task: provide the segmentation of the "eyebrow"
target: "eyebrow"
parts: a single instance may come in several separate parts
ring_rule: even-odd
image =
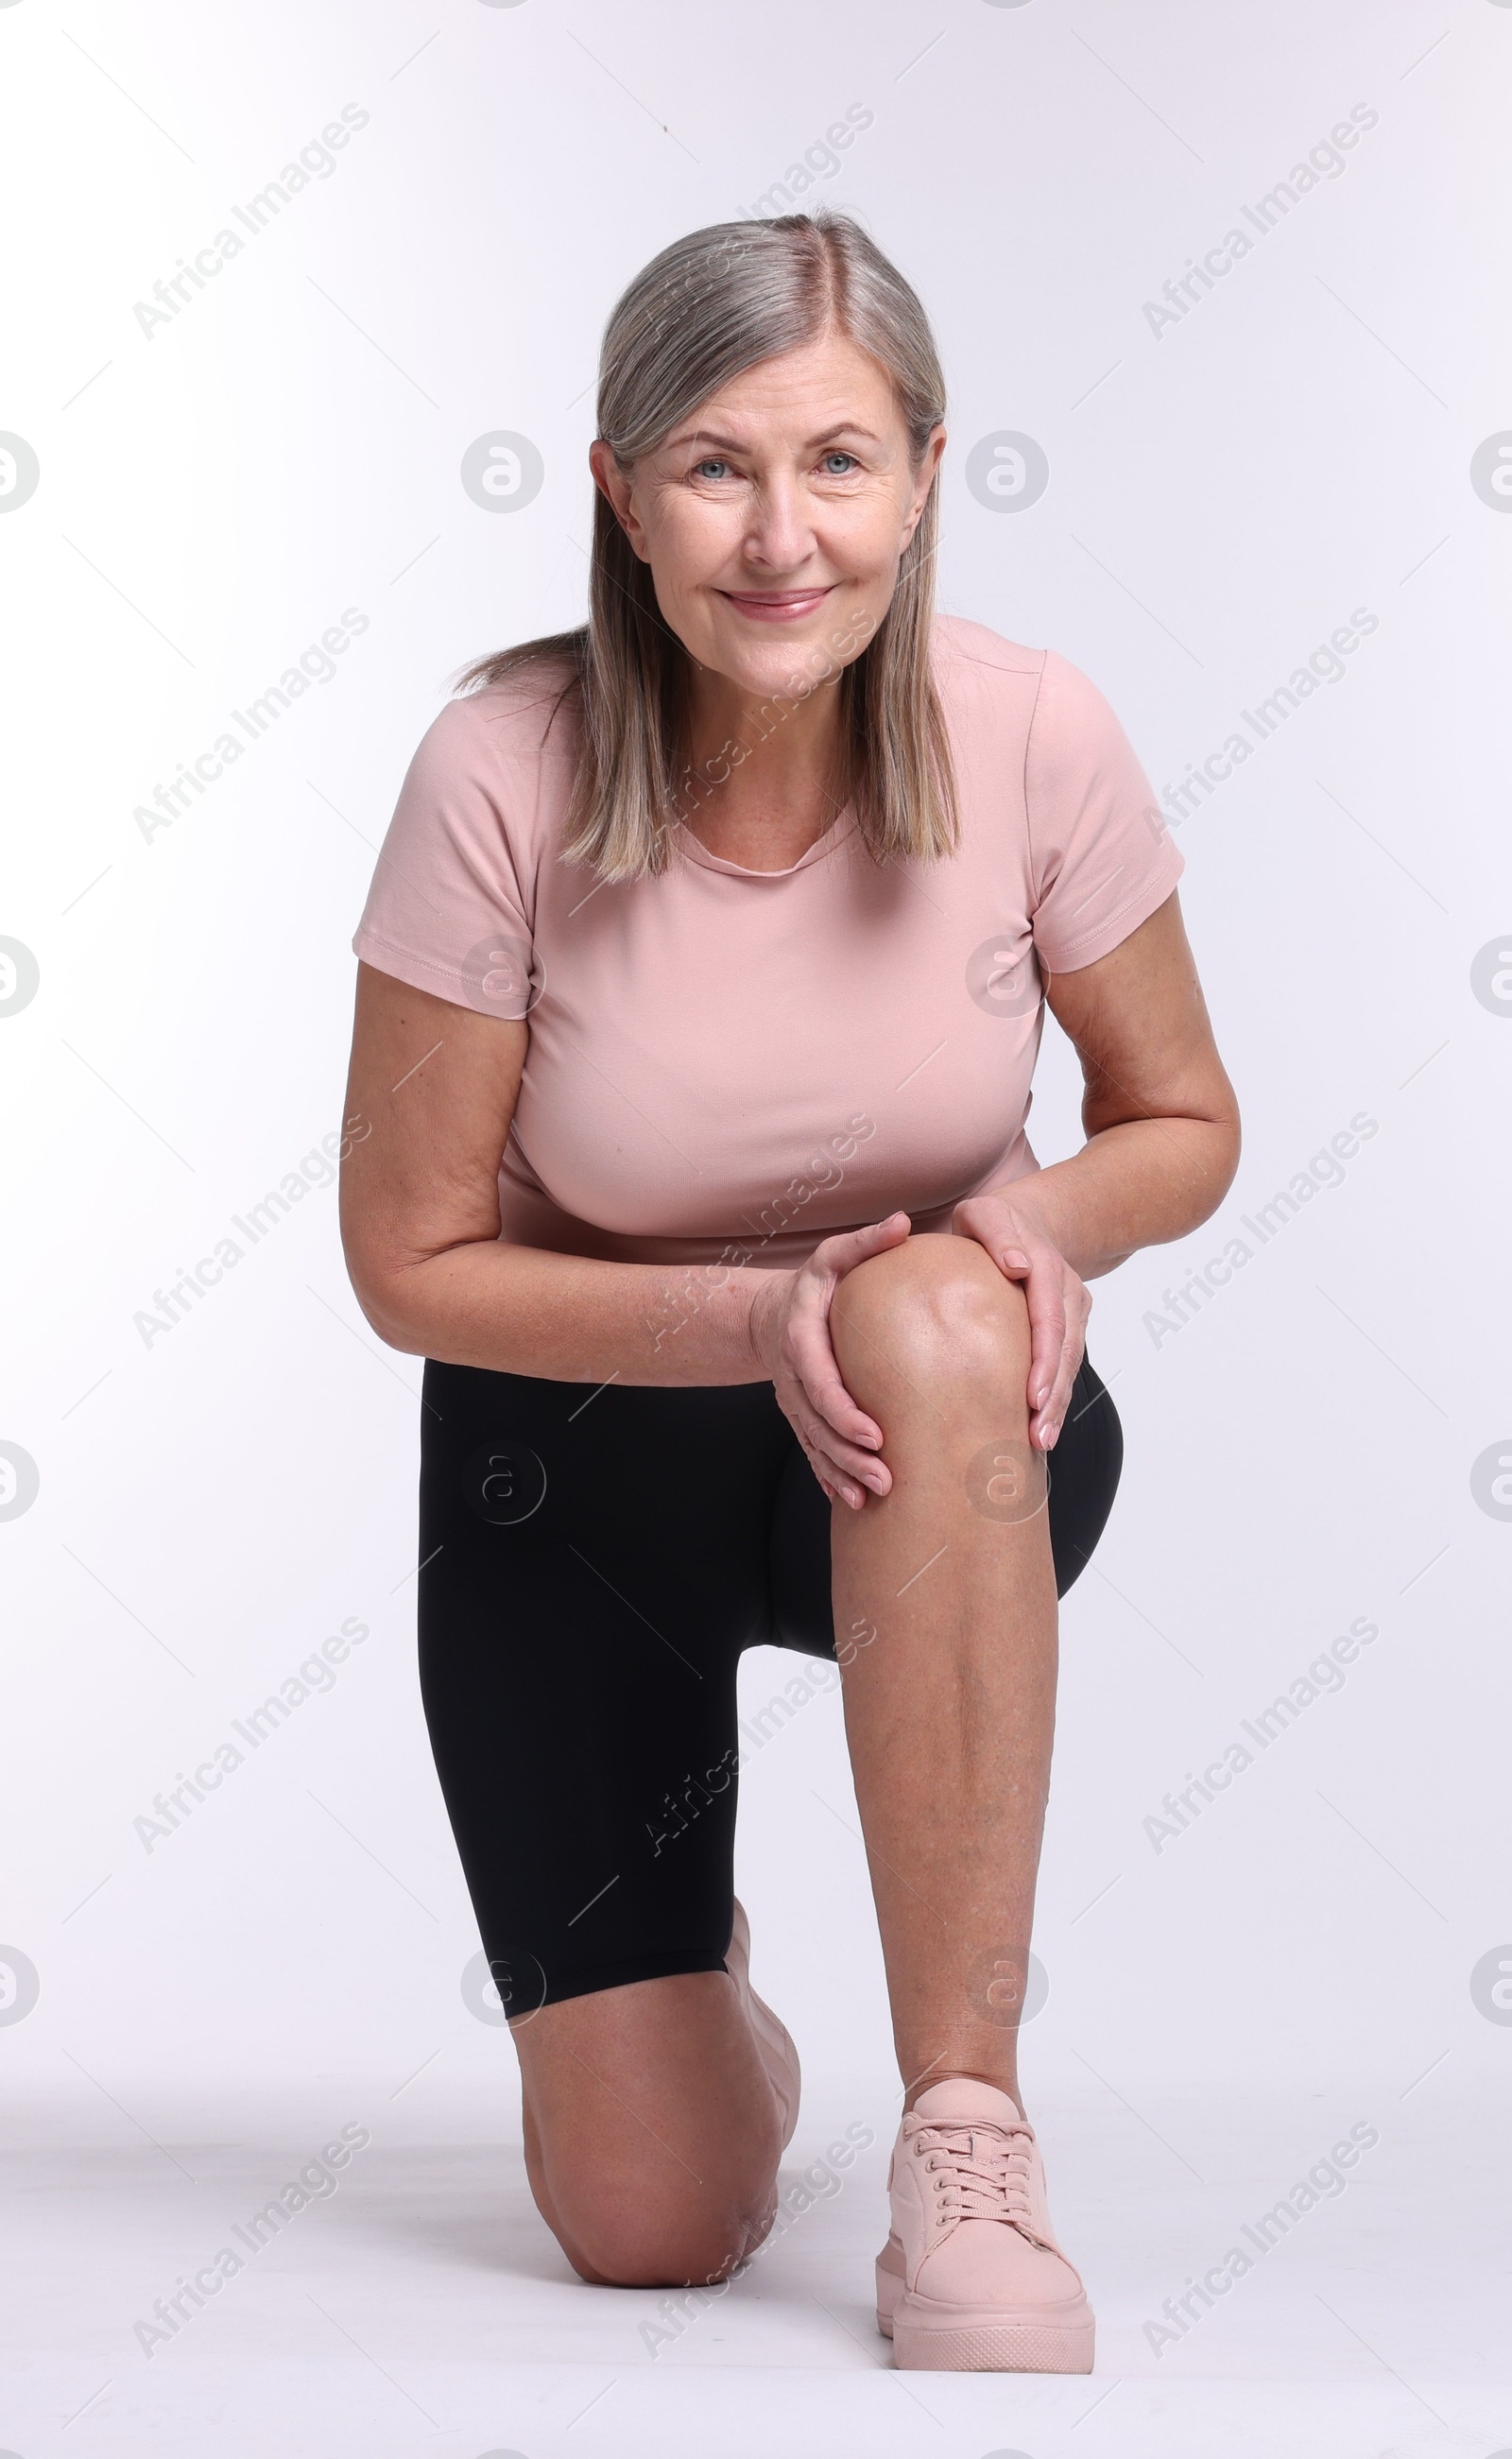
[[[734,438],[713,430],[700,429],[670,436],[664,449],[695,443],[712,445],[723,451],[738,452],[748,449]],[[807,439],[804,450],[814,450],[843,435],[852,435],[878,444],[883,440],[856,422],[842,420],[816,436]]]

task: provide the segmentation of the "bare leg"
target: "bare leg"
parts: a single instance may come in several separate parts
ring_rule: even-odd
[[[848,1389],[882,1428],[893,1490],[857,1512],[836,1503],[831,1517],[835,1618],[848,1737],[877,1907],[906,2104],[944,2075],[976,2075],[1018,2098],[1017,2043],[1050,1763],[1057,1666],[1057,1608],[1041,1465],[1027,1448],[1028,1319],[1023,1294],[971,1239],[925,1235],[862,1264],[840,1283],[830,1312],[836,1356]]]
[[[839,1286],[832,1312],[836,1353],[849,1389],[883,1428],[893,1492],[856,1513],[836,1505],[832,1520],[833,1584],[848,1735],[878,1907],[899,2060],[909,2098],[944,2074],[977,2075],[1018,2097],[1015,2051],[1053,1734],[1057,1608],[1045,1515],[1026,1442],[1027,1315],[1022,1295],[973,1241],[923,1235],[855,1269]],[[714,2283],[763,2240],[772,2222],[781,2126],[758,2048],[728,1976],[688,1973],[567,2000],[512,2027],[522,2068],[527,2169],[537,2204],[576,2269],[588,2280],[634,2285]]]
[[[709,2284],[724,2276],[766,2237],[773,2219],[781,2132],[776,2101],[733,1982],[724,1973],[692,1973],[649,1980],[560,2002],[512,2027],[522,2072],[527,2173],[537,2206],[580,2277],[602,2285]]]

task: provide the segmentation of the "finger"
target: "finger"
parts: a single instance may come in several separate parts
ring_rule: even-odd
[[[818,1410],[803,1384],[794,1377],[777,1392],[777,1401],[805,1451],[812,1452],[826,1478],[841,1478],[851,1486],[858,1482],[876,1496],[892,1491],[892,1471],[875,1454],[845,1440]]]
[[[851,1232],[838,1233],[819,1243],[810,1260],[810,1265],[838,1278],[870,1256],[903,1243],[912,1233],[912,1222],[908,1212],[900,1210]]]
[[[1063,1268],[1058,1256],[1053,1264],[1044,1257],[1026,1259],[1026,1271],[1015,1276],[1023,1279],[1031,1331],[1031,1356],[1027,1388],[1031,1408],[1037,1413],[1042,1413],[1054,1391],[1062,1357],[1067,1326],[1063,1291]]]
[[[1084,1325],[1091,1307],[1072,1304],[1067,1307],[1066,1328],[1054,1384],[1040,1414],[1043,1448],[1049,1450],[1059,1439],[1070,1407],[1075,1379],[1084,1350]]]
[[[881,1450],[882,1429],[857,1404],[844,1384],[833,1351],[829,1323],[829,1306],[838,1281],[871,1256],[902,1244],[912,1233],[912,1220],[906,1211],[897,1210],[881,1221],[820,1242],[807,1268],[816,1276],[812,1293],[801,1297],[788,1326],[791,1362],[808,1400],[826,1425],[841,1438],[873,1452]],[[880,1479],[867,1480],[874,1491],[886,1493],[892,1479],[884,1469]]]
[[[1039,1433],[1041,1448],[1046,1451],[1054,1447],[1060,1436],[1069,1405],[1078,1359],[1074,1340],[1068,1337],[1061,1363],[1051,1391],[1040,1414]]]
[[[873,1419],[858,1406],[846,1388],[834,1354],[826,1306],[795,1312],[789,1325],[788,1347],[789,1362],[811,1406],[839,1437],[873,1452],[881,1450],[882,1432]]]
[[[828,1478],[847,1488],[872,1492],[882,1497],[892,1489],[891,1472],[879,1458],[844,1441],[808,1402],[801,1385],[782,1404],[823,1482]]]
[[[1054,1282],[1042,1259],[1035,1259],[1022,1248],[997,1249],[989,1244],[987,1250],[1007,1278],[1023,1286],[1031,1331],[1031,1356],[1025,1383],[1030,1414],[1030,1441],[1042,1450],[1049,1447],[1043,1438],[1051,1422],[1046,1411],[1063,1351],[1063,1309],[1058,1314],[1053,1294]]]
[[[822,1424],[830,1442],[856,1447],[873,1458],[881,1449],[884,1436],[874,1420],[859,1408],[845,1388],[827,1340],[821,1350],[815,1340],[794,1339],[792,1360],[795,1377],[818,1422]]]
[[[866,1499],[864,1490],[849,1480],[836,1481],[827,1470],[819,1455],[804,1444],[805,1455],[815,1478],[827,1499],[831,1504],[842,1503],[852,1509],[863,1508]]]

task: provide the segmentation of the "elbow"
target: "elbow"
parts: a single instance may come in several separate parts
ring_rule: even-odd
[[[429,1342],[406,1301],[405,1273],[376,1268],[370,1259],[357,1257],[349,1250],[346,1257],[348,1279],[363,1316],[382,1342],[398,1353],[423,1356],[428,1354]]]
[[[1217,1124],[1221,1140],[1218,1171],[1219,1182],[1214,1203],[1221,1202],[1230,1189],[1237,1175],[1242,1149],[1242,1127],[1236,1103]]]
[[[1200,1226],[1214,1214],[1233,1185],[1237,1174],[1242,1145],[1241,1126],[1236,1105],[1230,1104],[1226,1111],[1208,1122],[1207,1165],[1203,1172],[1200,1198],[1201,1207],[1187,1227],[1193,1229]]]

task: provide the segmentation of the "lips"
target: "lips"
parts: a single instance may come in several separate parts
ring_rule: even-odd
[[[805,590],[766,593],[719,592],[738,612],[755,620],[772,622],[794,621],[814,611],[831,592],[832,584]]]

